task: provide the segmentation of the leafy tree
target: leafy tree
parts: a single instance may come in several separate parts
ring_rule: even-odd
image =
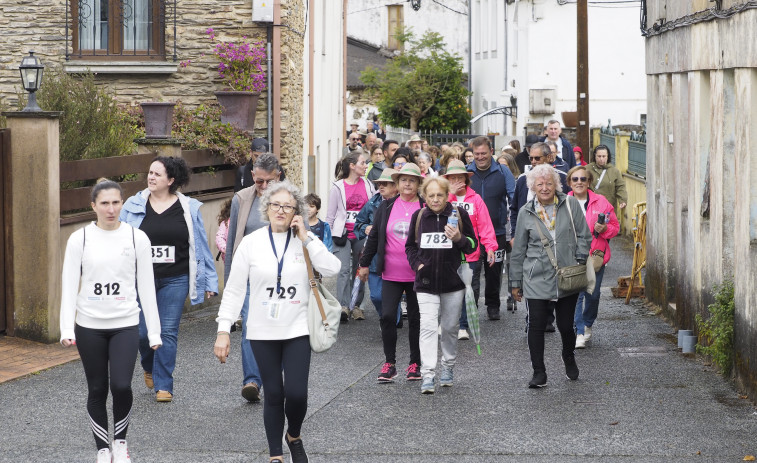
[[[391,126],[409,126],[411,130],[459,130],[468,127],[470,113],[467,101],[469,93],[463,84],[464,76],[461,57],[447,51],[442,37],[437,32],[427,32],[417,41],[410,31],[401,31],[396,36],[405,46],[405,50],[387,63],[384,69],[369,67],[361,74],[361,81],[369,86],[374,87],[377,94],[377,105],[383,120]]]

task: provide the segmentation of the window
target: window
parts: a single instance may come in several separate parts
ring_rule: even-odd
[[[70,36],[71,49],[67,51],[67,58],[108,59],[115,57],[119,59],[166,59],[165,36],[167,4],[171,6],[175,26],[175,0],[69,0],[70,14],[67,18],[67,31]]]
[[[396,37],[397,32],[401,31],[404,27],[404,20],[403,5],[388,5],[388,36],[387,45],[389,49],[398,50],[403,50],[403,45]]]

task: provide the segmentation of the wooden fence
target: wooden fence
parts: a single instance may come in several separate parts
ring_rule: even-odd
[[[115,177],[134,176],[133,180],[119,182],[126,198],[146,188],[146,176],[151,160],[155,158],[155,153],[141,154],[65,162],[60,162],[60,183],[70,182],[91,181],[103,177],[111,178]],[[188,184],[180,190],[183,194],[193,196],[206,193],[227,193],[233,188],[235,179],[235,166],[224,163],[223,156],[214,154],[208,150],[183,151],[181,156],[194,171]],[[82,221],[95,216],[92,211],[80,212],[90,207],[90,196],[91,186],[66,189],[61,189],[60,196],[61,224]]]

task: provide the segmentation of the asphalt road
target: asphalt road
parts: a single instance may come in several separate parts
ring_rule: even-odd
[[[538,391],[526,388],[531,373],[525,334],[523,303],[515,314],[503,313],[502,321],[481,320],[482,354],[478,356],[472,341],[460,341],[454,387],[438,390],[434,396],[420,395],[420,382],[407,383],[401,374],[396,384],[375,383],[383,359],[378,321],[366,294],[367,320],[342,325],[337,346],[325,354],[313,354],[308,413],[303,429],[303,440],[313,462],[605,462],[740,461],[747,455],[757,455],[757,407],[743,398],[701,358],[683,355],[676,348],[673,328],[638,300],[627,306],[611,297],[609,288],[621,274],[630,274],[630,243],[613,240],[614,257],[606,273],[599,316],[589,348],[576,352],[581,375],[575,383],[565,378],[559,352],[559,335],[547,334],[546,359],[550,385]],[[180,331],[174,402],[160,405],[143,385],[139,366],[133,380],[135,398],[128,438],[133,462],[266,462],[268,453],[262,421],[262,404],[247,404],[240,396],[239,332],[233,334],[231,358],[222,366],[211,353],[216,329],[212,310],[187,315]],[[95,449],[86,414],[86,385],[80,362],[74,362],[0,385],[0,462],[94,462]],[[407,328],[399,331],[398,366],[408,363]]]

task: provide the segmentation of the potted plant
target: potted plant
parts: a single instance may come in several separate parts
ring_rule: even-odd
[[[225,123],[229,123],[242,130],[253,131],[257,104],[261,92],[265,87],[265,75],[262,69],[262,64],[266,57],[265,45],[261,42],[251,42],[244,35],[241,41],[233,42],[217,42],[214,48],[214,54],[219,61],[217,73],[227,88],[215,93],[222,110],[221,121]],[[215,33],[211,27],[206,31],[211,41],[215,41]]]
[[[145,138],[152,139],[162,139],[171,137],[171,133],[173,121],[173,110],[176,103],[170,102],[145,102],[140,104],[144,115],[145,123]]]

